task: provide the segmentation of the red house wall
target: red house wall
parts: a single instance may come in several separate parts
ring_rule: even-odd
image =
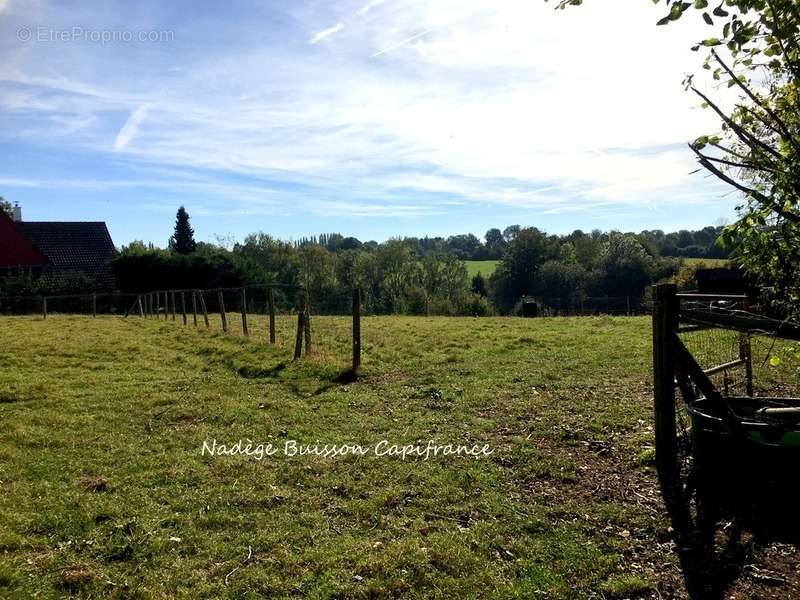
[[[39,250],[19,231],[10,217],[4,212],[0,210],[0,268],[4,268],[21,266],[26,267],[40,267],[46,265],[48,260],[45,254]]]

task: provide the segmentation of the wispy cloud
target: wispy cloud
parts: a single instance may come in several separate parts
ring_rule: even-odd
[[[442,24],[430,28],[415,34],[399,42],[393,44],[371,55],[370,58],[375,58],[398,48],[405,46],[410,43],[434,32],[448,25],[449,24]]]
[[[716,125],[680,88],[682,75],[696,66],[697,57],[687,47],[706,33],[686,23],[655,29],[656,12],[647,4],[588,3],[579,10],[562,12],[541,1],[519,0],[491,3],[480,0],[362,0],[344,10],[298,0],[265,31],[257,14],[236,13],[235,28],[215,30],[216,45],[180,45],[189,39],[208,39],[201,27],[192,22],[172,46],[32,44],[15,50],[0,64],[0,142],[13,145],[17,140],[82,157],[90,167],[72,177],[91,181],[93,170],[117,161],[122,181],[134,188],[137,167],[190,170],[212,174],[208,182],[164,175],[152,187],[153,198],[207,191],[209,207],[234,197],[233,211],[246,210],[246,203],[277,203],[290,213],[344,217],[425,217],[443,211],[468,218],[475,209],[528,211],[532,213],[593,211],[607,201],[626,208],[642,203],[718,203],[719,190],[708,180],[688,175],[694,163],[684,143]],[[59,3],[42,0],[38,20],[59,27],[77,19]],[[310,47],[342,31],[334,53]],[[87,10],[85,27],[101,28],[113,19],[104,12],[93,23]],[[97,184],[98,194],[129,190],[127,184]],[[5,173],[21,187],[38,173]],[[153,1],[147,14],[156,21],[160,5]],[[629,47],[648,47],[648,53],[629,53]],[[306,45],[302,32],[316,31]],[[120,129],[120,113],[128,117]]]
[[[363,15],[373,8],[382,4],[386,1],[384,0],[371,0],[356,11],[356,15],[360,16]]]
[[[344,25],[341,21],[333,26],[315,33],[309,40],[309,44],[315,44],[325,39],[338,32],[344,28]]]
[[[133,111],[125,123],[118,132],[114,142],[114,150],[121,150],[125,149],[138,132],[141,124],[144,120],[147,113],[150,108],[151,104],[143,104]]]

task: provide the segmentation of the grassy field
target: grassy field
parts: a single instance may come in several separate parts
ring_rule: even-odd
[[[472,278],[479,273],[485,278],[490,277],[494,272],[497,266],[500,261],[496,260],[489,260],[479,261],[467,260],[469,261],[464,261],[470,278]]]
[[[728,259],[698,258],[684,258],[683,261],[688,265],[707,268],[717,268],[729,266],[730,262]]]
[[[0,596],[4,597],[239,598],[610,598],[683,596],[681,576],[651,466],[649,321],[645,318],[504,319],[373,317],[364,319],[364,374],[354,383],[337,378],[349,359],[349,320],[336,317],[314,318],[315,354],[298,362],[290,361],[292,323],[287,316],[279,321],[279,345],[264,344],[264,319],[251,319],[252,339],[186,328],[174,322],[55,316],[47,319],[0,316],[0,482]],[[239,440],[275,443],[363,444],[427,442],[490,445],[489,457],[439,456],[430,458],[282,456],[203,456],[203,443],[215,439],[230,446]]]

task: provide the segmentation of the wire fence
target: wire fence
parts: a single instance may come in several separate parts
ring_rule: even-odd
[[[632,316],[649,314],[650,306],[647,299],[643,296],[576,297],[552,297],[531,296],[523,298],[521,311],[524,316],[590,316],[603,315]],[[530,304],[533,304],[536,308],[531,310]]]
[[[40,296],[0,297],[0,313],[36,315],[43,320],[77,316],[99,318],[110,317],[148,321],[160,321],[260,340],[289,351],[294,359],[312,355],[322,358],[338,359],[352,352],[351,369],[357,369],[361,364],[361,290],[339,294],[334,305],[326,301],[322,306],[335,307],[324,316],[314,314],[314,305],[305,287],[272,284],[208,289],[178,289],[156,290],[139,293],[101,293]]]

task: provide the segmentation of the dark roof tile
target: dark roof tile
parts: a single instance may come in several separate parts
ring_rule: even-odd
[[[32,222],[22,221],[15,224],[31,242],[47,255],[53,271],[75,271],[84,272],[94,276],[102,286],[113,286],[113,278],[109,265],[109,260],[115,256],[116,250],[105,223],[101,222]]]

